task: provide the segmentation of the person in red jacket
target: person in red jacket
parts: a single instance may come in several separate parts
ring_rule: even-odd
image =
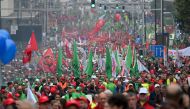
[[[148,90],[145,88],[140,88],[139,93],[139,99],[138,104],[140,108],[141,109],[141,108],[146,109],[154,109],[154,107],[150,105],[150,102],[149,104],[147,93],[148,95]]]

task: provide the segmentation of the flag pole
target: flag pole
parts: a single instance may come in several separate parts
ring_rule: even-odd
[[[0,70],[1,68],[0,73],[0,86],[4,85],[3,84],[2,81],[3,83],[2,78],[2,68],[3,66],[1,62],[0,65]]]

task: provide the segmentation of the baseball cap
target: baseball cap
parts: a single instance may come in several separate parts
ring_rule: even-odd
[[[72,106],[73,105],[77,107],[78,108],[80,108],[80,103],[76,100],[70,100],[66,103],[66,107]]]
[[[13,98],[9,98],[5,100],[4,99],[3,105],[7,106],[8,105],[15,104],[15,100]]]
[[[160,85],[159,84],[155,84],[156,85],[153,87],[157,88],[155,87],[160,87]]]
[[[39,99],[39,103],[41,104],[45,103],[49,101],[49,98],[46,96],[41,96]]]
[[[149,91],[145,88],[140,88],[139,93],[140,94],[147,94],[148,92]]]
[[[129,86],[133,86],[133,84],[131,83],[129,83]]]

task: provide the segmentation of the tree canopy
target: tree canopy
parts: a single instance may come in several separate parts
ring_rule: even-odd
[[[190,0],[175,0],[174,4],[175,6],[175,15],[177,22],[179,25],[179,29],[186,33],[190,34]]]

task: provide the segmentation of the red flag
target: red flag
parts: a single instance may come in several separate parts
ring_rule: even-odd
[[[26,49],[29,50],[33,51],[37,51],[38,50],[38,46],[36,41],[35,34],[36,33],[32,32],[31,36]]]
[[[38,64],[41,69],[45,72],[54,73],[56,68],[56,60],[54,58],[53,50],[50,48],[46,49],[43,53],[43,55],[40,60]]]
[[[23,64],[29,63],[31,59],[32,53],[32,51],[37,51],[38,50],[38,46],[36,41],[35,34],[36,33],[32,32],[30,39],[26,48],[24,51],[23,58]]]
[[[147,40],[146,44],[146,48],[148,51],[149,47],[149,42]]]
[[[43,56],[44,57],[48,57],[46,56],[53,57],[54,57],[53,52],[54,51],[50,48],[49,48],[45,50],[44,49]]]
[[[25,64],[31,61],[31,57],[32,53],[31,51],[26,51],[25,49],[23,56],[23,64]]]

